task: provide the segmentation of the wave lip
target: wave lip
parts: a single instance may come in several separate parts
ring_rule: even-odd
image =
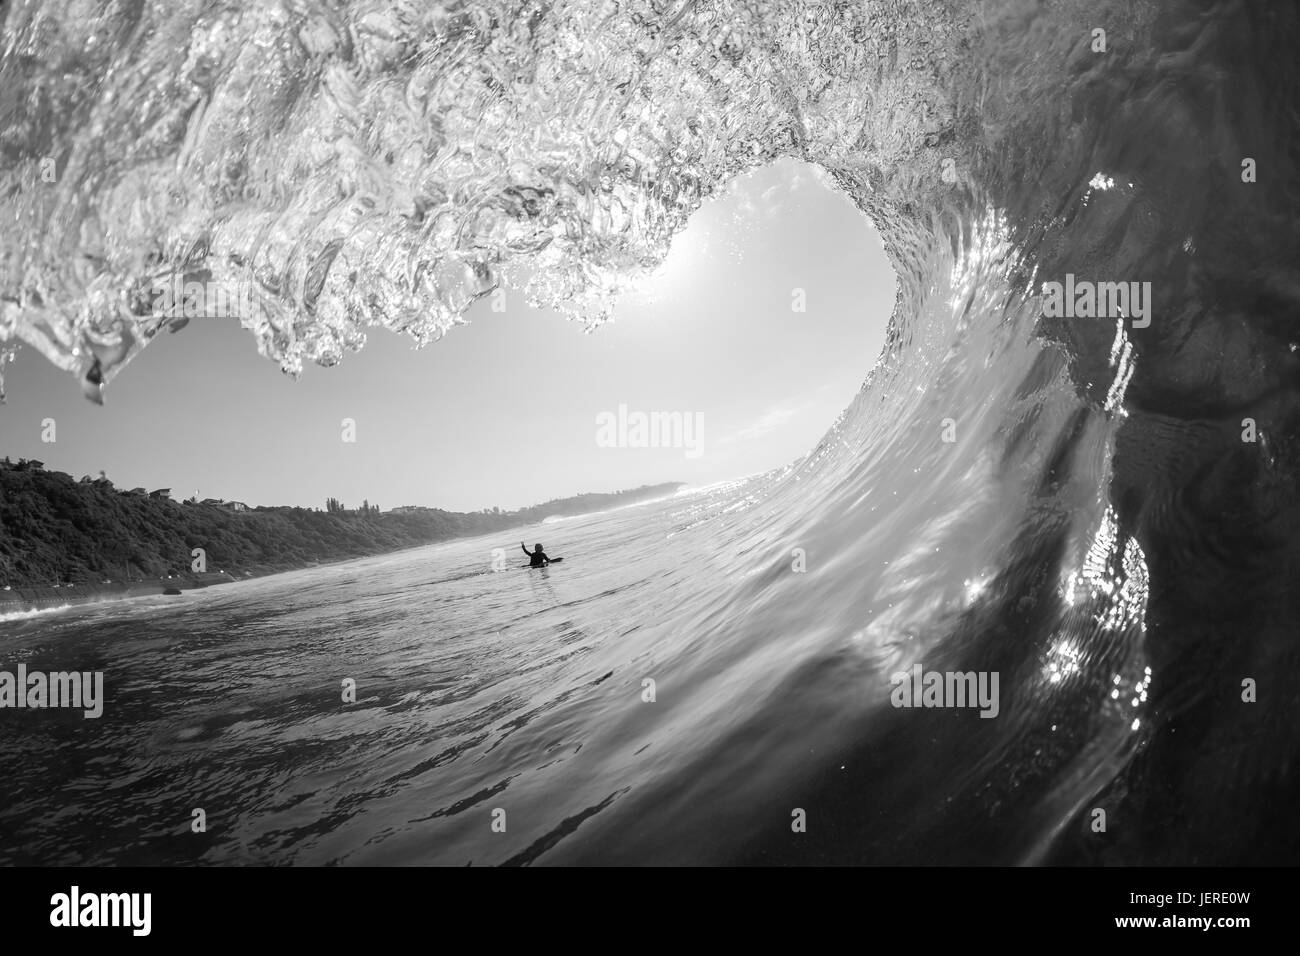
[[[602,4],[578,2],[522,16],[511,2],[340,8],[310,1],[291,10],[280,4],[108,8],[75,18],[55,6],[15,8],[3,20],[0,119],[8,134],[0,214],[15,227],[1,240],[0,339],[25,341],[83,380],[91,397],[175,317],[158,311],[148,290],[196,281],[241,309],[264,354],[295,375],[307,361],[330,365],[363,344],[366,325],[384,325],[426,343],[450,330],[474,301],[505,284],[525,289],[529,299],[594,325],[604,321],[616,295],[663,260],[671,239],[701,202],[738,173],[786,154],[824,165],[872,213],[884,217],[887,242],[903,235],[887,215],[890,170],[939,166],[924,144],[928,126],[952,122],[943,87],[960,33],[950,14],[899,21],[884,2],[805,15],[779,3],[669,11],[648,4],[610,18]],[[887,57],[909,65],[882,76],[877,65]]]

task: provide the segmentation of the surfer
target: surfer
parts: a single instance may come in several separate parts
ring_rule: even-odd
[[[534,568],[543,567],[550,563],[550,558],[543,552],[543,545],[539,543],[535,545],[535,549],[530,553],[526,546],[521,541],[521,547],[526,555],[530,556],[530,568]]]

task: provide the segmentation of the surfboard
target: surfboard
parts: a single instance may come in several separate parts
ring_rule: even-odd
[[[556,564],[560,563],[565,559],[562,557],[559,558],[551,559],[548,564]],[[536,569],[531,564],[526,566],[519,566],[525,569]],[[542,565],[537,567],[543,568],[549,565]]]

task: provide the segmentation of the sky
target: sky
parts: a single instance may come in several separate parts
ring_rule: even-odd
[[[467,315],[469,321],[423,349],[384,328],[370,331],[366,347],[330,369],[310,365],[296,382],[258,354],[253,337],[233,319],[197,319],[175,334],[162,334],[107,385],[103,407],[86,401],[76,380],[25,346],[6,371],[7,404],[0,406],[0,456],[34,458],[76,477],[105,471],[118,487],[172,488],[173,495],[319,507],[331,496],[346,504],[422,505],[460,511],[497,507],[508,510],[583,492],[605,492],[672,480],[700,486],[780,467],[810,450],[851,400],[879,355],[895,295],[893,274],[870,222],[812,166],[784,159],[738,179],[694,215],[657,273],[617,305],[613,320],[592,333],[548,310],[529,309],[521,292],[507,290],[502,313],[480,300]],[[628,414],[681,412],[700,428],[691,447],[610,447],[597,424],[617,416],[622,405]],[[55,442],[42,442],[42,420],[55,420]],[[355,442],[343,441],[344,418],[355,420]],[[805,311],[794,310],[801,289]]]

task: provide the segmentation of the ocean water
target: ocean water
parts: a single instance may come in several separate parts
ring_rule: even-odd
[[[526,530],[567,562],[545,571],[489,572],[493,542],[482,539],[161,599],[0,622],[0,662],[106,670],[110,708],[99,722],[32,712],[0,720],[0,859],[10,862],[1235,863],[1300,860],[1297,593],[1300,452],[1299,7],[1284,2],[698,3],[189,3],[157,5],[10,4],[1,15],[0,138],[0,350],[23,342],[77,377],[93,400],[171,320],[148,302],[153,284],[179,275],[227,293],[266,356],[288,370],[345,360],[376,324],[431,342],[502,282],[596,327],[698,207],[738,173],[788,155],[823,167],[880,231],[900,282],[888,343],[856,399],[817,447],[782,472],[636,509]],[[999,674],[1000,713],[892,707],[890,676],[913,666]],[[1149,312],[1061,319],[1045,308],[1044,283],[1150,282]],[[207,810],[208,833],[188,832],[193,807]],[[359,700],[342,704],[339,681],[352,676]]]
[[[108,691],[102,719],[26,711],[0,725],[5,791],[3,857],[8,862],[477,863],[931,862],[1040,859],[1059,827],[1143,745],[1150,706],[1129,706],[1149,680],[1143,645],[1148,576],[1140,546],[1122,539],[1104,489],[1117,419],[1081,407],[1056,355],[1033,339],[1034,310],[1021,302],[998,323],[971,328],[945,295],[930,327],[939,339],[961,337],[967,349],[940,362],[924,347],[925,372],[884,365],[855,405],[808,457],[779,472],[593,516],[185,594],[71,609],[0,624],[0,660],[41,670],[104,670]],[[927,669],[999,671],[1002,683],[999,716],[892,708],[890,676],[919,662]],[[1005,250],[987,241],[945,269],[969,288],[993,289]],[[958,410],[960,440],[945,443],[936,424],[953,398],[982,390],[986,408]],[[563,564],[528,570],[514,537],[541,541]],[[1048,438],[1068,429],[1074,440],[1068,469]],[[192,809],[207,813],[207,833],[189,832]],[[813,822],[806,834],[790,830],[796,808]],[[356,680],[356,703],[343,703],[343,679]],[[492,830],[495,810],[505,810],[506,832]],[[493,571],[498,546],[511,567]]]
[[[59,610],[5,621],[0,652],[9,668],[55,671],[71,661],[106,674],[104,713],[98,720],[58,711],[10,711],[3,727],[5,804],[0,813],[4,863],[123,863],[480,864],[532,862],[549,852],[601,858],[611,848],[584,838],[604,827],[599,815],[622,816],[670,766],[685,769],[717,744],[722,726],[763,710],[761,695],[745,707],[726,685],[765,683],[759,645],[776,652],[792,636],[777,628],[748,629],[740,645],[726,639],[735,617],[715,579],[753,575],[741,556],[717,545],[720,529],[744,524],[763,479],[527,529],[565,563],[531,570],[511,539],[477,538],[188,593]],[[195,807],[207,813],[207,833],[190,832]],[[695,852],[718,852],[729,842],[720,834]],[[506,810],[504,834],[490,828],[496,808]],[[356,681],[355,702],[343,702],[343,679]],[[646,701],[646,679],[656,682],[655,701]],[[509,556],[499,571],[498,546]]]

